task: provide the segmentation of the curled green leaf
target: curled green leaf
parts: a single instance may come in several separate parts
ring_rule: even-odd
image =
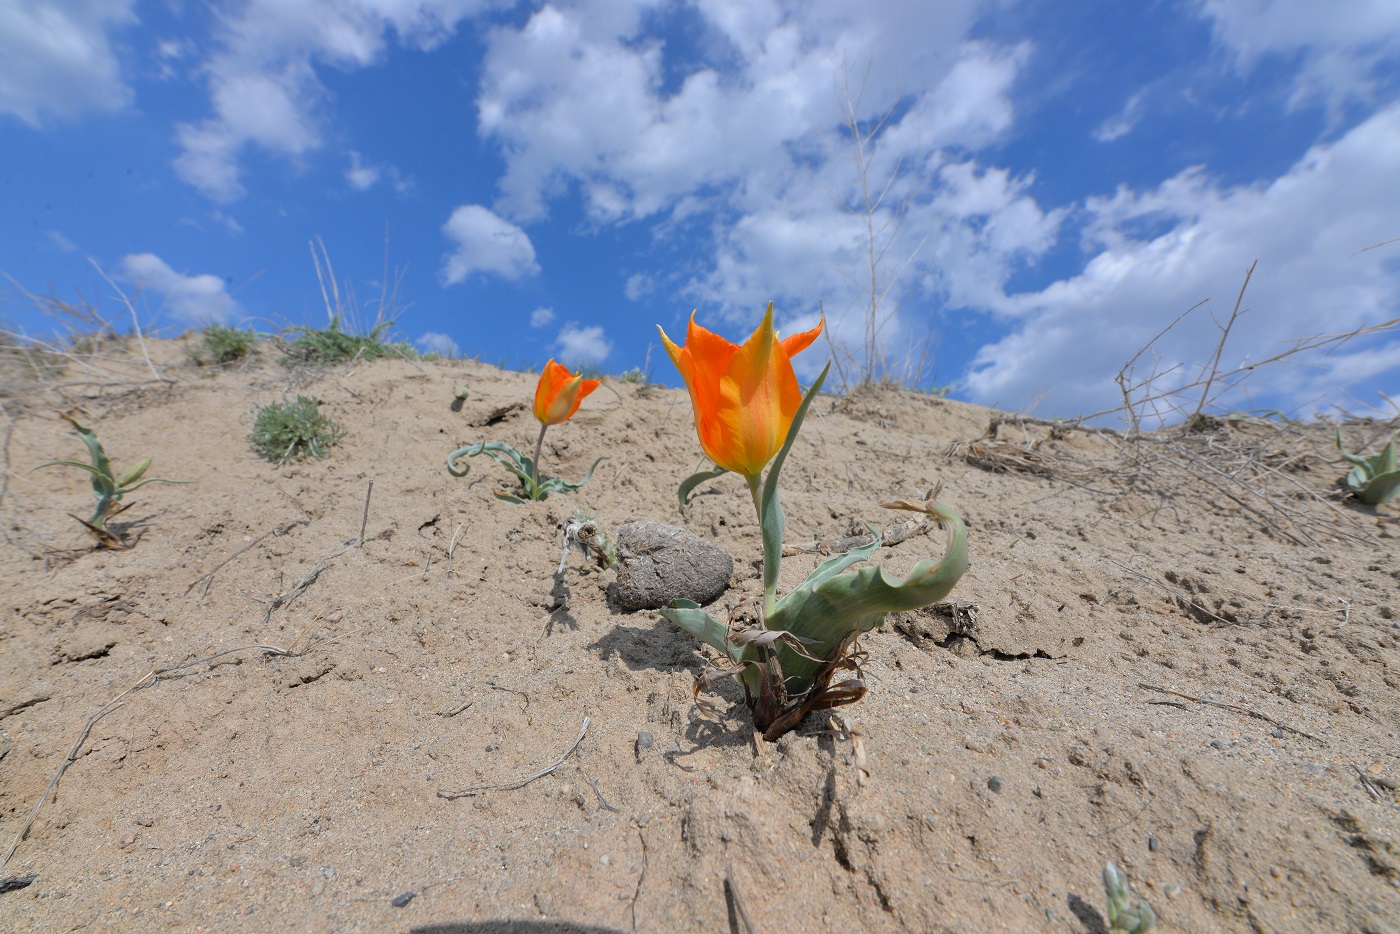
[[[718,466],[713,470],[696,472],[681,483],[678,488],[679,511],[683,517],[691,493],[698,485],[730,472],[726,469]]]

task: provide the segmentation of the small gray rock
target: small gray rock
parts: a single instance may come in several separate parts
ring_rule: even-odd
[[[994,793],[1000,793],[1003,786],[1003,781],[1001,777],[997,775],[993,775],[988,779],[987,784],[988,789]]]
[[[610,597],[619,608],[627,611],[662,608],[678,597],[702,604],[710,603],[726,591],[733,572],[733,559],[727,552],[684,528],[653,520],[641,519],[627,522],[619,528],[616,540],[617,580],[610,588]]]
[[[636,758],[640,762],[643,751],[650,749],[654,743],[654,738],[652,732],[645,730],[640,730],[637,735],[634,749]]]

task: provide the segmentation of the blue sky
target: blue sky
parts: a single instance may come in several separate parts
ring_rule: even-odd
[[[737,341],[774,300],[780,331],[809,327],[824,308],[831,338],[798,358],[806,376],[834,353],[847,380],[867,371],[950,386],[956,398],[1049,416],[1072,416],[1116,405],[1118,369],[1186,309],[1207,302],[1155,344],[1137,374],[1158,370],[1162,387],[1188,382],[1211,354],[1249,264],[1259,263],[1222,362],[1229,367],[1270,357],[1306,335],[1343,332],[1400,317],[1400,242],[1366,248],[1400,236],[1400,4],[1390,0],[1088,0],[1071,4],[1042,0],[576,0],[545,4],[489,0],[0,1],[0,270],[29,292],[88,296],[114,319],[123,315],[116,288],[135,294],[144,325],[170,334],[213,321],[268,329],[327,320],[309,246],[318,237],[367,321],[386,278],[401,274],[395,332],[418,345],[520,367],[555,358],[619,372],[647,361],[659,380],[676,383],[654,325],[680,338],[688,315]],[[1258,369],[1224,405],[1308,412],[1339,405],[1359,413],[1400,392],[1400,336],[1390,332]],[[56,326],[18,300],[0,309],[10,329],[43,336]],[[873,355],[866,355],[872,229],[882,293]],[[846,119],[854,109],[865,136],[865,189]],[[885,199],[864,212],[864,189]]]

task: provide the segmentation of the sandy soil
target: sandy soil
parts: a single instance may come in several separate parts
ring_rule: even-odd
[[[485,439],[533,446],[532,377],[471,362],[378,361],[291,375],[269,355],[227,372],[194,366],[189,338],[103,353],[42,383],[9,374],[0,498],[0,838],[7,848],[72,748],[77,753],[0,876],[37,878],[0,896],[3,930],[354,931],[1104,931],[1101,866],[1113,860],[1160,915],[1162,931],[1400,931],[1400,593],[1396,509],[1342,502],[1331,426],[1226,421],[1199,435],[1122,436],[1020,421],[957,402],[893,390],[819,399],[783,476],[789,542],[827,539],[892,517],[876,504],[934,488],[968,521],[973,563],[945,609],[901,615],[867,638],[869,697],[844,711],[861,734],[870,781],[859,787],[850,740],[827,733],[824,713],[778,743],[756,747],[735,684],[720,687],[718,721],[699,715],[691,688],[706,659],[693,639],[651,613],[613,611],[605,594],[613,575],[572,558],[563,584],[555,580],[563,520],[582,507],[609,529],[638,516],[676,522],[675,486],[702,462],[685,393],[611,381],[545,440],[545,469],[573,480],[601,453],[611,456],[579,493],[521,507],[494,500],[508,475],[478,457],[468,479],[450,478],[443,460],[456,446]],[[117,522],[135,547],[99,551],[70,515],[91,510],[85,473],[31,467],[84,452],[59,410],[95,428],[118,468],[153,455],[153,474],[199,484],[144,486]],[[348,434],[327,460],[275,467],[248,446],[253,409],[296,391],[314,394]],[[736,557],[734,581],[719,607],[757,594],[758,526],[739,480],[708,484],[683,521]],[[448,800],[437,792],[522,779],[568,752],[587,720],[587,734],[553,772],[519,788]],[[893,572],[943,550],[937,531],[876,555]],[[1396,425],[1350,424],[1350,443],[1383,439]],[[782,586],[799,582],[821,555],[787,559]],[[148,671],[229,652],[151,683]],[[136,685],[85,734],[84,722]],[[251,645],[302,651],[284,658]]]

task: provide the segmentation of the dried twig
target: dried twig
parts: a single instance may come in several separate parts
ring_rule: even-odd
[[[142,352],[143,357],[153,378],[159,381],[165,381],[164,377],[158,372],[149,355],[147,347],[136,310],[130,299],[113,281],[94,259],[89,258],[89,262],[97,272],[114,290],[131,315],[134,333]]]
[[[267,606],[264,619],[264,626],[268,623],[274,610],[285,607],[289,607],[319,576],[325,569],[329,567],[332,560],[344,553],[346,549],[343,548],[319,562],[295,585],[288,592],[276,596]]]
[[[449,583],[452,572],[455,550],[461,533],[465,527],[465,523],[460,523],[454,532],[448,550],[448,559],[447,566],[444,573],[444,585],[446,590]]]
[[[370,478],[368,485],[362,518],[362,522],[358,539],[358,547],[362,547],[365,540],[365,532],[374,482],[374,480]]]
[[[1353,768],[1363,788],[1379,803],[1383,802],[1383,798],[1380,792],[1376,788],[1375,784],[1369,779],[1359,767],[1353,764]]]
[[[1139,683],[1139,687],[1145,689],[1182,698],[1193,702],[1216,707],[1239,713],[1268,722],[1281,729],[1313,740],[1323,745],[1327,745],[1325,740],[1315,735],[1290,726],[1258,711],[1232,704],[1210,700],[1162,687],[1144,683]]]
[[[285,657],[297,658],[332,640],[309,644],[298,652],[297,647],[307,629],[303,629],[294,642],[285,648],[261,644],[250,644],[223,650],[201,658],[162,668],[152,670],[110,700],[87,719],[77,738],[16,834],[11,845],[0,860],[0,867],[4,866],[14,854],[64,773],[75,762],[93,727],[99,720],[123,706],[124,699],[137,690],[153,686],[163,679],[172,678],[189,669],[235,653],[254,651]]]
[[[270,536],[279,536],[285,534],[296,526],[307,524],[305,520],[291,520],[274,529],[268,531],[227,558],[214,568],[191,583],[183,594],[187,596],[200,582],[205,582],[205,586],[201,594],[201,599],[207,597],[213,578],[220,570],[247,551],[259,544]]]
[[[438,797],[451,800],[463,797],[477,796],[486,792],[514,790],[525,786],[542,777],[551,774],[564,763],[583,741],[592,718],[585,716],[577,737],[565,752],[553,763],[519,780],[464,788],[456,791],[445,791],[439,787],[436,793]]]
[[[631,925],[633,930],[637,929],[636,914],[636,906],[648,868],[648,852],[646,840],[639,825],[637,829],[642,849],[642,866],[630,904],[631,918]]]
[[[724,889],[728,911],[731,934],[756,934],[756,930],[748,915],[744,906],[735,880],[731,869],[724,879]]]

